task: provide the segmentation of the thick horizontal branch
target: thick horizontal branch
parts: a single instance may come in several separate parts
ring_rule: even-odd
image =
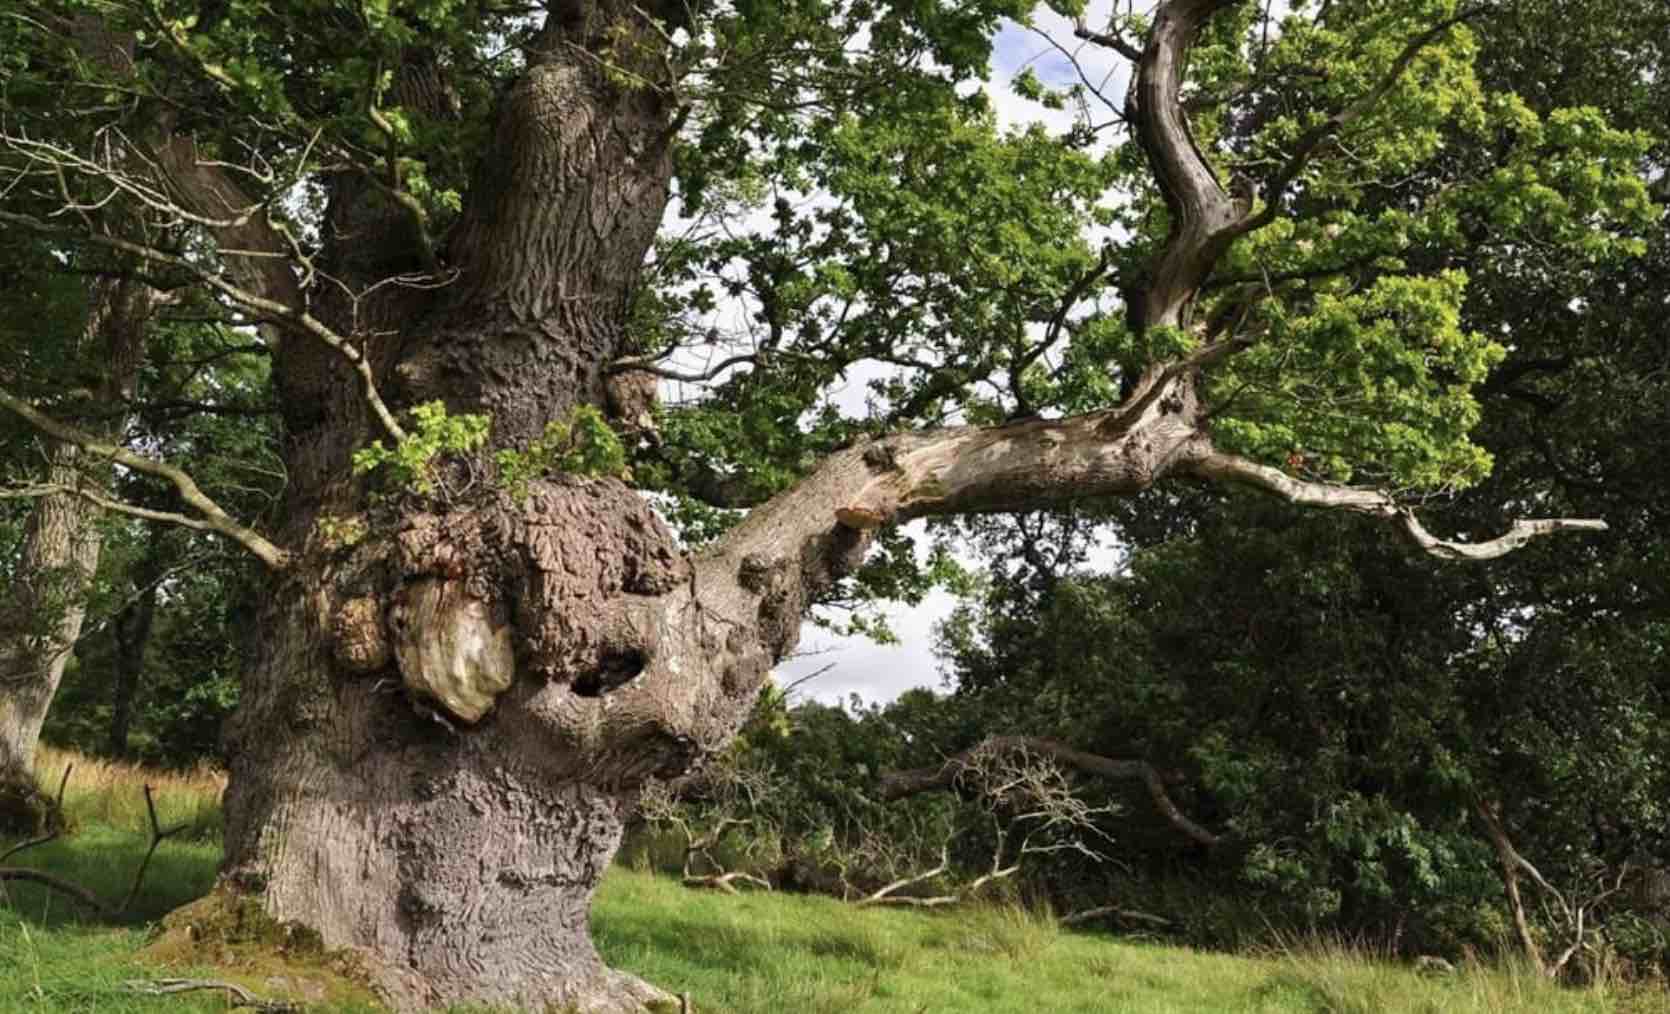
[[[1235,455],[1213,451],[1190,462],[1187,470],[1201,477],[1219,481],[1243,483],[1278,496],[1294,504],[1361,513],[1397,522],[1406,538],[1428,554],[1450,560],[1490,560],[1506,555],[1537,537],[1567,531],[1606,531],[1606,522],[1593,519],[1533,519],[1516,521],[1506,534],[1484,542],[1472,543],[1441,540],[1427,531],[1413,512],[1382,490],[1344,486],[1300,480],[1272,467]]]
[[[90,490],[74,489],[76,493],[107,507],[152,520],[167,521],[214,532],[229,538],[251,552],[271,569],[280,570],[288,565],[288,555],[260,534],[236,521],[202,491],[189,474],[175,466],[140,455],[49,417],[8,392],[0,389],[0,407],[15,413],[36,430],[57,440],[80,447],[89,453],[137,471],[160,478],[172,484],[184,502],[202,516],[198,519],[149,510],[109,499]]]
[[[1189,819],[1172,800],[1165,786],[1169,776],[1146,761],[1115,759],[1074,749],[1052,739],[1023,736],[993,736],[974,747],[951,756],[938,766],[889,772],[881,775],[881,793],[884,799],[893,800],[922,792],[952,788],[973,762],[975,755],[983,753],[1017,751],[1040,756],[1084,773],[1111,780],[1141,779],[1158,811],[1172,826],[1196,842],[1210,847],[1219,844],[1224,839]]]

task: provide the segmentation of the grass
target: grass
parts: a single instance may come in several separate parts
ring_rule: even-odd
[[[1152,1014],[1235,1012],[1250,1014],[1488,1014],[1519,1011],[1546,1014],[1603,1014],[1619,1007],[1604,991],[1562,989],[1518,968],[1468,968],[1453,976],[1423,977],[1402,964],[1379,961],[1347,948],[1317,942],[1263,957],[1219,955],[1060,930],[1051,920],[1013,908],[979,908],[937,913],[862,910],[822,897],[755,894],[739,897],[688,891],[670,880],[618,869],[605,881],[594,910],[594,937],[607,960],[664,986],[690,991],[698,1010],[749,1014],[771,1012],[926,1012]]]
[[[64,808],[72,827],[94,825],[148,836],[149,824],[143,788],[150,785],[159,821],[165,828],[184,825],[179,838],[218,843],[222,832],[220,799],[226,785],[226,774],[206,763],[184,771],[161,771],[42,746],[37,752],[35,767],[38,782],[47,792],[55,794],[67,769],[69,776],[64,785]]]
[[[669,989],[690,992],[697,1011],[748,1014],[1019,1012],[1322,1014],[1586,1014],[1670,1012],[1664,992],[1617,998],[1603,989],[1561,989],[1520,968],[1468,967],[1454,976],[1427,977],[1354,947],[1326,941],[1290,941],[1265,955],[1231,956],[1060,930],[1053,921],[1009,906],[928,912],[852,908],[829,898],[775,894],[726,895],[694,891],[650,874],[616,868],[604,882],[594,907],[593,934],[607,961]],[[296,977],[279,966],[241,955],[231,970],[166,968],[140,964],[147,923],[209,890],[219,856],[218,841],[183,835],[160,846],[134,909],[117,925],[99,922],[68,900],[28,885],[11,884],[0,902],[0,1012],[180,1012],[226,1010],[225,1002],[211,993],[149,998],[126,991],[124,981],[172,976],[232,979],[266,996],[282,995]],[[193,820],[193,827],[218,828],[219,777],[208,770],[170,777],[77,759],[65,800],[75,832],[13,859],[76,879],[108,898],[121,898],[148,841],[148,824],[135,779],[149,779],[168,821]],[[366,1011],[366,1004],[332,992],[310,1011]],[[61,772],[64,755],[44,765]]]

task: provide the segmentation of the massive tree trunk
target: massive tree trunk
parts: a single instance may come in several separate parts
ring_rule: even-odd
[[[58,492],[38,498],[29,516],[17,565],[18,578],[0,597],[0,831],[27,831],[45,817],[44,800],[34,785],[33,760],[43,722],[83,626],[90,582],[97,567],[102,542],[96,506],[71,492]],[[89,290],[89,312],[79,344],[90,360],[100,362],[105,371],[100,394],[109,401],[129,397],[142,345],[144,329],[157,294],[139,281],[96,282]],[[47,467],[41,481],[48,486],[69,491],[109,475],[108,465],[89,462],[90,455],[72,444],[47,439],[44,444]]]
[[[348,460],[375,433],[350,362],[305,335],[286,335],[275,363],[288,416],[289,523],[278,539],[291,563],[269,587],[256,663],[227,734],[233,777],[227,800],[227,886],[256,897],[272,917],[314,928],[327,946],[360,949],[389,998],[406,1008],[464,1001],[584,1010],[637,1010],[665,994],[602,964],[586,927],[591,895],[614,853],[637,787],[652,775],[675,775],[730,736],[775,656],[751,634],[755,618],[734,588],[704,589],[694,565],[639,495],[614,479],[538,481],[521,501],[462,478],[471,465],[455,461],[438,497],[394,496],[373,505]],[[439,399],[454,412],[492,413],[491,451],[522,446],[579,405],[603,406],[606,366],[625,352],[626,305],[669,198],[673,109],[653,90],[621,88],[584,51],[612,29],[600,4],[571,17],[557,11],[529,50],[530,67],[501,99],[497,132],[444,256],[459,276],[442,289],[397,289],[370,310],[387,339],[361,347],[394,409]],[[337,276],[374,284],[391,266],[363,248],[368,224],[396,214],[341,181],[331,203]],[[324,304],[325,319],[348,335],[368,309]],[[359,522],[376,538],[341,538]]]
[[[602,964],[587,934],[588,902],[618,843],[623,820],[646,779],[680,775],[725,745],[775,663],[793,648],[806,607],[861,560],[877,528],[926,514],[1029,508],[1074,498],[1137,493],[1170,474],[1251,482],[1293,500],[1398,516],[1389,496],[1301,482],[1213,449],[1199,392],[1199,369],[1238,347],[1227,339],[1145,369],[1119,407],[1070,419],[892,435],[833,454],[792,490],[757,508],[712,550],[687,555],[638,494],[616,480],[548,476],[518,498],[475,479],[494,450],[519,448],[580,405],[606,407],[605,377],[628,348],[628,301],[666,205],[679,112],[656,81],[660,38],[638,4],[593,0],[552,4],[520,78],[502,95],[493,138],[444,251],[413,257],[413,222],[357,175],[330,178],[323,247],[313,265],[332,281],[304,294],[260,208],[185,139],[162,137],[155,149],[179,199],[211,217],[229,274],[206,279],[219,292],[273,322],[274,368],[286,425],[287,520],[272,542],[230,522],[176,474],[163,470],[212,527],[254,549],[272,569],[255,663],[229,731],[226,889],[253,900],[273,918],[312,928],[326,946],[358,949],[394,1002],[411,1009],[462,1001],[597,1011],[636,1010],[663,994]],[[1135,302],[1139,326],[1190,327],[1193,295],[1251,210],[1226,195],[1189,140],[1177,96],[1188,43],[1223,0],[1165,4],[1140,69],[1136,119],[1174,215],[1171,234]],[[443,461],[434,493],[394,489],[375,499],[350,459],[368,440],[399,433],[398,410],[438,399],[454,412],[491,412],[492,434],[480,458]],[[676,24],[685,7],[653,3],[647,13]],[[414,272],[439,270],[423,285],[406,284]]]

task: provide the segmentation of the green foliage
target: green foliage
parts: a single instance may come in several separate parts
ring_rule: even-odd
[[[525,498],[529,482],[547,472],[559,472],[587,476],[623,476],[627,474],[625,447],[598,409],[587,404],[575,408],[568,419],[549,421],[542,435],[523,451],[501,449],[494,455],[501,481],[514,497]]]
[[[352,457],[355,474],[365,474],[386,466],[389,479],[395,488],[427,495],[435,491],[439,478],[437,469],[443,456],[468,454],[486,442],[490,427],[490,418],[482,414],[450,415],[443,401],[433,401],[413,407],[411,432],[392,447],[386,447],[380,439],[356,451]]]
[[[564,419],[549,420],[542,435],[523,450],[499,449],[493,459],[501,482],[518,500],[526,497],[529,483],[546,473],[557,472],[591,477],[628,475],[626,448],[597,407],[580,404]],[[443,402],[433,401],[412,409],[412,433],[389,449],[380,439],[354,453],[354,472],[364,474],[386,467],[389,480],[396,489],[408,489],[422,496],[434,493],[439,485],[441,463],[448,456],[468,456],[486,443],[492,420],[485,414],[450,415]]]
[[[315,523],[321,538],[326,546],[333,549],[351,548],[363,541],[369,531],[364,517],[341,517],[333,515],[321,515]]]
[[[1334,481],[1350,481],[1369,460],[1373,480],[1432,488],[1459,488],[1475,483],[1489,471],[1490,457],[1468,439],[1480,416],[1473,389],[1504,356],[1504,348],[1480,334],[1464,332],[1459,322],[1466,276],[1453,271],[1430,278],[1382,277],[1365,291],[1320,295],[1303,315],[1271,314],[1266,340],[1215,373],[1213,390],[1228,411],[1215,429],[1225,446]]]

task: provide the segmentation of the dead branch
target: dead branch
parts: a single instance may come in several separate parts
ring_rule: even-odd
[[[186,829],[190,824],[182,823],[166,830],[160,827],[154,803],[152,787],[146,784],[143,789],[151,831],[151,838],[145,855],[136,873],[128,893],[117,911],[125,911],[129,909],[136,898],[149,864],[157,848],[163,840]]]
[[[1163,917],[1114,905],[1096,907],[1069,914],[1060,918],[1059,923],[1064,926],[1080,925],[1101,919],[1111,917],[1127,921],[1143,923],[1167,929],[1173,925],[1172,921]]]
[[[1343,510],[1397,522],[1408,540],[1428,554],[1445,559],[1479,561],[1494,559],[1520,548],[1534,538],[1563,531],[1604,531],[1609,528],[1605,521],[1588,519],[1530,519],[1516,521],[1506,534],[1477,544],[1443,540],[1431,535],[1411,510],[1397,502],[1393,496],[1379,489],[1335,485],[1299,480],[1273,467],[1213,449],[1188,465],[1188,471],[1205,479],[1246,484],[1298,505]]]
[[[238,984],[216,980],[182,979],[160,979],[155,981],[141,980],[129,980],[123,983],[124,989],[131,993],[158,996],[177,995],[195,991],[212,990],[226,993],[229,1004],[267,1014],[285,1014],[302,1011],[304,1006],[294,1002],[262,999]]]
[[[1085,773],[1112,780],[1137,778],[1142,780],[1156,808],[1169,823],[1194,841],[1211,848],[1225,839],[1190,820],[1171,799],[1165,787],[1167,781],[1176,779],[1176,774],[1161,771],[1146,761],[1114,759],[1073,749],[1057,741],[1041,737],[991,736],[977,746],[953,755],[936,767],[887,772],[881,776],[881,792],[884,799],[892,800],[925,791],[953,788],[974,759],[986,751],[1019,751],[1033,753]]]
[[[143,788],[151,830],[148,848],[122,901],[113,905],[85,887],[51,873],[26,867],[8,867],[0,864],[0,885],[9,882],[26,882],[38,884],[76,899],[106,919],[118,918],[128,911],[137,897],[152,858],[161,842],[187,828],[189,824],[182,824],[166,829],[161,827],[154,804],[152,788],[147,784]],[[61,825],[47,834],[24,842],[0,854],[0,863],[26,850],[56,840],[62,833]],[[64,790],[72,765],[67,765],[59,786],[57,804],[61,811]]]
[[[896,895],[897,891],[931,880],[947,872],[949,868],[948,846],[942,845],[939,863],[931,869],[894,880],[868,895],[853,902],[854,906],[863,907],[880,904],[893,904],[920,907],[938,907],[955,903],[962,899],[960,894],[942,895],[929,897],[903,896]]]
[[[857,905],[886,904],[937,907],[969,900],[988,885],[1018,874],[1029,856],[1073,851],[1099,862],[1107,859],[1086,840],[1092,837],[1108,838],[1096,821],[1110,809],[1091,806],[1079,797],[1063,770],[1048,755],[1009,743],[988,741],[964,753],[951,775],[951,787],[974,793],[986,818],[990,821],[993,843],[988,870],[949,894],[922,897],[895,893],[938,876],[949,869],[949,840],[941,845],[940,862],[931,870],[899,878],[858,901]]]
[[[1587,937],[1592,929],[1589,918],[1597,906],[1620,891],[1633,869],[1627,862],[1616,873],[1608,886],[1604,878],[1599,878],[1599,888],[1591,895],[1581,900],[1570,899],[1546,879],[1537,868],[1515,848],[1501,820],[1499,803],[1477,800],[1474,807],[1498,855],[1506,895],[1518,938],[1526,957],[1540,973],[1550,978],[1559,978],[1573,957],[1587,946]],[[1569,942],[1555,958],[1547,960],[1531,929],[1518,883],[1522,872],[1553,901],[1560,922],[1569,934]],[[1545,914],[1552,915],[1545,906]]]
[[[738,882],[752,885],[766,891],[773,890],[771,883],[761,877],[742,871],[733,871],[712,875],[683,876],[682,882],[685,886],[695,888],[712,888],[731,894],[740,893],[733,884]]]
[[[722,797],[720,817],[704,830],[698,831],[692,825],[674,787],[666,783],[655,782],[645,789],[639,800],[639,813],[646,821],[676,829],[684,839],[681,878],[685,887],[710,888],[733,894],[739,893],[735,884],[748,884],[770,892],[772,885],[765,878],[743,871],[727,870],[713,852],[731,828],[746,828],[754,825],[758,815],[738,816],[728,811],[737,806],[756,807],[761,786],[769,783],[769,777],[762,772],[757,779],[733,768],[725,776],[703,783],[716,787]],[[698,865],[705,867],[705,872],[698,872]]]
[[[1114,51],[1132,62],[1139,62],[1143,57],[1143,51],[1110,27],[1108,31],[1100,32],[1090,29],[1085,18],[1081,16],[1075,20],[1074,34],[1079,39]]]

